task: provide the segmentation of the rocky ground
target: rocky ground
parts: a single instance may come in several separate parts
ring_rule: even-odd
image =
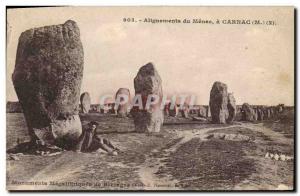
[[[80,116],[84,124],[92,120],[98,121],[100,125],[98,131],[99,135],[109,139],[123,151],[117,156],[112,156],[100,153],[85,153],[65,152],[43,156],[20,154],[7,154],[7,189],[20,190],[24,189],[43,190],[53,189],[58,190],[138,190],[272,190],[293,189],[294,173],[294,125],[293,114],[291,113],[279,119],[257,123],[236,122],[230,125],[218,125],[179,118],[167,118],[160,134],[152,135],[141,133],[135,133],[132,118],[118,118],[114,115],[92,114]],[[29,138],[26,132],[26,126],[23,115],[19,113],[7,113],[7,149],[11,148],[19,142],[27,142]]]

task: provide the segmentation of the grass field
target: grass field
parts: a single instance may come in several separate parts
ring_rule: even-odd
[[[81,116],[83,124],[93,120],[97,121],[100,125],[98,131],[99,136],[109,139],[123,151],[117,156],[112,156],[100,153],[78,153],[66,151],[54,156],[16,155],[18,160],[7,159],[7,189],[20,190],[24,189],[41,190],[155,190],[258,190],[293,189],[294,160],[277,160],[265,157],[266,153],[279,154],[294,157],[294,126],[293,113],[288,113],[281,119],[259,123],[237,122],[231,125],[220,125],[196,122],[189,119],[167,117],[160,134],[152,135],[134,132],[133,120],[129,118],[118,118],[113,115],[105,114],[90,114]],[[16,145],[17,140],[24,142],[29,140],[25,121],[22,113],[7,113],[7,149],[11,148]]]

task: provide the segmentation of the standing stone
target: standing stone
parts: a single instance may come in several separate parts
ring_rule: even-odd
[[[282,113],[284,110],[284,104],[279,104],[278,103],[277,108],[278,113]]]
[[[200,105],[198,111],[198,117],[206,118],[207,116],[207,108],[204,106]]]
[[[169,116],[169,104],[165,104],[164,107],[164,114],[165,116]]]
[[[160,77],[157,71],[152,63],[148,63],[140,68],[134,80],[135,96],[141,96],[143,108],[140,108],[136,106],[133,107],[133,116],[134,120],[135,128],[137,132],[159,132],[164,120],[163,110],[160,108],[162,100],[163,93],[162,88],[162,82]],[[149,95],[157,95],[159,100],[150,99],[154,102],[157,101],[157,104],[151,105],[148,110],[145,106]]]
[[[92,108],[95,113],[101,113],[101,105],[99,104],[94,104],[90,106],[92,107]]]
[[[236,105],[236,115],[235,120],[240,121],[242,120],[242,106],[240,105]]]
[[[254,111],[252,107],[247,103],[244,103],[242,106],[242,120],[245,121],[254,121]]]
[[[228,112],[228,117],[226,121],[228,122],[226,123],[232,123],[234,120],[236,116],[236,102],[234,97],[232,93],[228,93],[228,102],[227,106]]]
[[[189,108],[189,114],[193,115],[194,114],[198,114],[199,113],[198,109]],[[192,107],[193,107],[193,106],[192,105]]]
[[[257,120],[260,121],[264,120],[264,117],[263,112],[261,107],[260,106],[257,110]]]
[[[204,107],[208,108],[207,109],[206,117],[209,118],[211,117],[211,111],[209,105]]]
[[[78,105],[80,93],[80,89],[83,73],[84,54],[82,44],[80,40],[80,33],[77,24],[73,21],[69,20],[63,24],[30,29],[22,33],[19,39],[17,51],[15,69],[12,78],[15,90],[22,107],[32,141],[38,140],[44,140],[45,143],[55,143],[62,140],[64,144],[69,144],[71,147],[77,140],[82,133],[81,123],[78,114]]]
[[[96,107],[95,107],[97,112],[100,113],[101,113],[101,105],[99,104],[97,104]]]
[[[177,105],[177,104],[172,105],[171,103],[168,104],[169,110],[169,116],[173,117],[177,117],[179,110],[179,109]]]
[[[130,99],[130,93],[129,89],[125,88],[120,88],[117,92],[115,97],[116,101],[117,104],[117,102],[121,103],[116,105],[116,109],[118,117],[126,117],[128,113],[128,109],[130,104],[129,105]]]
[[[270,112],[272,119],[274,116],[274,107],[270,107]]]
[[[100,113],[103,114],[107,113],[107,109],[106,111],[104,107],[103,106],[100,110]]]
[[[116,108],[115,103],[109,103],[108,106],[108,113],[111,114],[115,114],[116,116],[117,113],[117,109],[116,111],[115,106]]]
[[[91,101],[90,96],[88,92],[85,92],[81,94],[80,98],[81,108],[81,112],[84,113],[88,113],[90,109],[91,103]]]
[[[180,106],[180,112],[182,117],[184,118],[188,118],[189,116],[189,105],[186,103],[184,103],[184,104]]]
[[[253,116],[253,120],[256,121],[258,120],[258,114],[256,106],[255,108],[253,108],[254,113]]]
[[[267,120],[268,120],[268,114],[266,106],[261,107],[263,108],[264,119]]]
[[[267,108],[267,118],[270,119],[271,119],[271,109],[269,108]]]
[[[215,123],[225,124],[229,114],[228,113],[227,104],[228,106],[228,100],[227,85],[220,82],[215,82],[210,92],[210,99],[209,104],[212,118],[212,122]]]

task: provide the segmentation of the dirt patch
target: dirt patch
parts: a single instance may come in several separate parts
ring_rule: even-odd
[[[251,144],[246,144],[242,142],[232,141],[225,141],[212,139],[207,141],[202,141],[196,138],[184,144],[178,148],[176,152],[172,153],[170,157],[166,162],[166,168],[160,168],[159,172],[161,175],[166,174],[170,174],[175,178],[179,180],[180,187],[186,189],[209,190],[214,190],[219,189],[224,190],[233,188],[235,184],[245,179],[255,171],[255,165],[252,159],[247,158],[243,152],[243,148]]]

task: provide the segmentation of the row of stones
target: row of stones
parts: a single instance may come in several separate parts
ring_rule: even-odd
[[[80,98],[83,112],[88,112],[88,108],[83,106],[90,103],[90,98],[87,92],[80,96],[80,89],[83,75],[84,59],[83,47],[80,38],[80,31],[75,21],[68,20],[63,24],[30,29],[24,32],[20,35],[17,51],[15,68],[12,77],[14,87],[23,110],[29,131],[32,140],[43,140],[52,143],[60,141],[71,145],[75,144],[82,132],[82,128],[78,112],[78,102]],[[157,104],[151,105],[149,110],[142,110],[134,106],[132,109],[132,113],[136,130],[140,132],[159,132],[164,119],[163,111],[159,107],[162,101],[163,92],[162,89],[162,81],[157,71],[152,63],[148,63],[140,68],[134,80],[135,94],[141,95],[143,101],[143,105],[149,94],[156,94],[159,98]],[[234,120],[236,113],[236,109],[235,100],[232,94],[227,93],[227,86],[220,82],[215,82],[211,90],[209,104],[213,123],[230,123]],[[130,94],[128,89],[122,88],[116,94]],[[120,115],[125,115],[127,110],[127,105],[119,109]]]

